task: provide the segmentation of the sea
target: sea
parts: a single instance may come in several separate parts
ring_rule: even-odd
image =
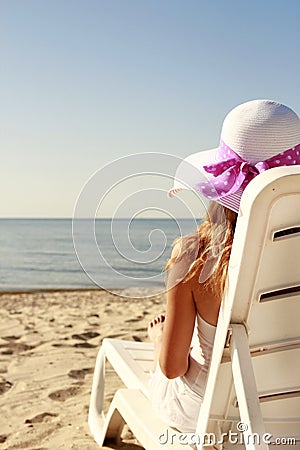
[[[175,238],[194,232],[201,220],[145,218],[134,219],[75,219],[24,219],[0,219],[0,292],[20,292],[37,290],[66,289],[86,289],[101,288],[105,289],[144,288],[164,285],[164,267],[170,256],[172,244]]]

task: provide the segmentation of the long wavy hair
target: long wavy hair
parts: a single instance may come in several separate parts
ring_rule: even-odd
[[[237,214],[229,209],[215,202],[210,202],[205,220],[200,224],[195,233],[190,235],[178,238],[174,241],[173,246],[177,245],[179,252],[168,260],[165,268],[169,275],[174,266],[180,267],[180,270],[175,270],[176,274],[177,282],[181,281],[185,283],[192,279],[193,277],[198,276],[199,282],[204,284],[207,289],[214,295],[220,298],[223,294],[227,278],[228,266],[237,218]]]

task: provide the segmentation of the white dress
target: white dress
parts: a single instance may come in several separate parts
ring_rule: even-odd
[[[216,327],[208,323],[197,313],[195,330],[191,346],[189,368],[185,375],[172,379],[168,379],[162,372],[158,363],[156,370],[152,376],[151,381],[152,403],[154,408],[157,413],[166,424],[175,428],[184,433],[194,433],[196,428],[197,420],[201,403],[203,398],[212,351]]]

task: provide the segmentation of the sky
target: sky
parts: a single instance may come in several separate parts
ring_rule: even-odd
[[[107,164],[114,173],[114,161],[122,158],[125,179],[135,163],[129,156],[146,152],[165,153],[181,159],[193,152],[217,147],[222,123],[227,112],[240,103],[257,98],[269,98],[285,103],[300,114],[299,74],[300,70],[300,4],[298,0],[230,0],[226,1],[172,0],[0,0],[0,55],[1,59],[0,82],[1,91],[0,118],[1,159],[0,172],[1,205],[0,217],[72,217],[78,196],[90,178],[97,172],[101,185],[101,171]],[[130,189],[121,177],[116,196],[110,189],[111,200],[104,202],[100,216],[110,216],[115,213],[121,193],[129,195]],[[168,188],[169,178],[163,175],[161,181],[153,179],[148,184],[138,175],[133,189]],[[145,206],[141,195],[135,203],[137,212]],[[161,171],[165,174],[173,168],[172,164]]]

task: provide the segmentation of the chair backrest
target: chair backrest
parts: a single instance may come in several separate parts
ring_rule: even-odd
[[[288,338],[299,334],[299,326],[296,322],[295,314],[299,311],[299,304],[297,300],[300,294],[300,166],[278,168],[267,171],[252,181],[243,195],[229,266],[228,287],[228,295],[231,299],[233,307],[231,317],[231,322],[236,323],[246,322],[251,330],[250,339],[250,346],[270,340]]]
[[[212,358],[216,364],[222,352],[224,362],[218,370],[216,385],[209,387],[214,391],[210,414],[211,417],[238,419],[238,413],[227,347],[230,340],[230,324],[244,324],[248,332],[253,367],[263,415],[270,424],[280,420],[291,422],[299,420],[300,414],[300,339],[299,335],[300,299],[300,166],[275,168],[262,173],[251,182],[243,194],[235,234],[229,266],[227,290],[221,306],[216,336],[216,346],[224,344],[225,349],[215,349]]]

